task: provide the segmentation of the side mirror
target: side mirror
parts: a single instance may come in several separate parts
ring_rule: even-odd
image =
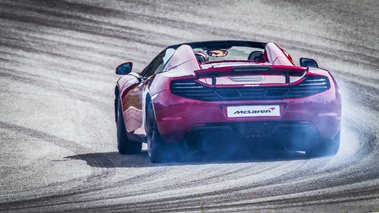
[[[318,67],[318,66],[317,62],[313,59],[307,58],[300,58],[300,66],[302,67],[306,67],[310,66],[314,67]]]
[[[132,71],[132,67],[133,63],[131,62],[125,62],[127,63],[120,64],[116,69],[116,74],[120,75],[124,75],[128,74]]]

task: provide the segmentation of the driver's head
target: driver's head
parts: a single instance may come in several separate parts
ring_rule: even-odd
[[[222,57],[226,56],[228,52],[225,50],[220,50],[216,49],[218,50],[209,50],[208,53],[209,56],[218,57]]]

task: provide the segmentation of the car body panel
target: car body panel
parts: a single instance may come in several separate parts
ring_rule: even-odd
[[[333,89],[322,94],[318,94],[311,98],[302,99],[284,100],[245,101],[232,101],[227,103],[223,102],[206,102],[189,100],[181,97],[175,97],[167,90],[159,94],[153,101],[156,108],[158,125],[163,138],[168,141],[173,142],[182,141],[186,132],[184,131],[190,129],[192,125],[204,123],[244,122],[259,121],[306,121],[312,123],[318,128],[321,137],[326,138],[333,138],[337,133],[340,127],[341,115],[339,108],[341,103],[339,99],[340,95],[338,91]],[[226,107],[231,106],[240,106],[242,105],[281,105],[281,116],[277,117],[258,117],[236,118],[226,118]]]

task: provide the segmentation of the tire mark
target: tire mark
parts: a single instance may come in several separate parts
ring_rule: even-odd
[[[75,178],[71,180],[72,182],[64,183],[56,182],[40,188],[54,188],[58,186],[66,185],[66,191],[55,194],[46,195],[38,198],[33,198],[22,200],[5,203],[0,203],[0,211],[27,209],[35,207],[49,206],[56,205],[68,198],[69,198],[75,195],[102,190],[106,187],[99,187],[98,183],[105,178],[111,178],[115,173],[115,171],[104,169],[96,170],[92,169],[92,174],[85,178],[88,180],[84,182],[82,178]],[[47,133],[17,125],[15,125],[0,121],[0,128],[20,134],[39,139],[71,151],[77,154],[90,153],[91,150],[79,144],[69,140],[52,135]],[[106,168],[108,166],[113,165],[113,162],[102,156],[98,156],[90,160],[98,166]],[[70,188],[69,186],[73,184],[73,182],[77,182],[83,183],[78,187]]]

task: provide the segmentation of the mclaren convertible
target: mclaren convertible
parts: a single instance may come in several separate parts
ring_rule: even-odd
[[[123,154],[135,154],[141,151],[143,143],[147,143],[148,156],[152,162],[161,162],[167,154],[174,152],[172,147],[179,145],[188,151],[200,150],[210,144],[218,146],[245,141],[249,150],[264,147],[274,149],[304,152],[309,157],[333,156],[338,152],[340,142],[341,122],[341,95],[336,81],[328,70],[319,68],[315,60],[308,58],[300,58],[299,66],[295,65],[290,55],[276,44],[247,41],[231,41],[227,40],[184,43],[170,46],[161,52],[141,71],[134,71],[132,62],[123,63],[116,68],[116,74],[121,75],[117,82],[115,90],[115,118],[117,129],[117,143],[119,152]]]

